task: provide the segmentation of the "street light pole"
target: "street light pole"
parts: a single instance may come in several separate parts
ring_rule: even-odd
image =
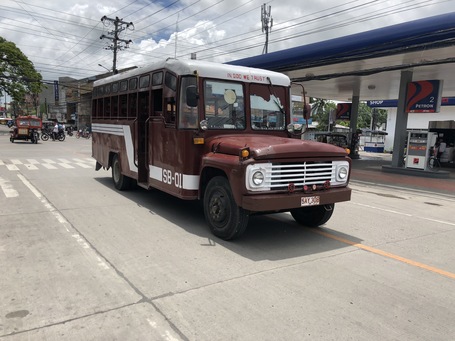
[[[99,64],[97,65],[105,69],[109,72],[110,72],[112,71],[101,64]]]

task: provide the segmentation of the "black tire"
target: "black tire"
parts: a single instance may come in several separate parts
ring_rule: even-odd
[[[49,135],[46,133],[42,133],[41,138],[43,141],[48,141],[49,139]]]
[[[63,134],[59,134],[58,136],[58,140],[62,142],[63,141],[65,140],[65,135]]]
[[[116,188],[117,189],[121,191],[131,188],[132,179],[126,176],[121,173],[121,165],[119,160],[118,155],[114,155],[111,168],[112,168],[112,177],[114,184]]]
[[[291,214],[295,221],[302,225],[310,227],[317,227],[324,224],[330,219],[332,215],[334,210],[335,204],[330,204],[328,205],[324,205],[304,207],[294,209],[290,211]]]
[[[231,240],[239,237],[245,232],[248,222],[249,216],[248,212],[240,207],[238,207],[235,201],[228,181],[225,177],[217,176],[210,180],[205,191],[204,196],[203,205],[205,217],[211,231],[214,235],[224,240]]]

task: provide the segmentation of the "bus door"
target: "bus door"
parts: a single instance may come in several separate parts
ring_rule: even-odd
[[[148,123],[149,119],[150,105],[150,95],[149,91],[144,91],[139,93],[138,104],[138,114],[136,123],[137,143],[137,155],[138,177],[138,183],[146,183],[147,185],[149,175],[148,142],[149,136]]]

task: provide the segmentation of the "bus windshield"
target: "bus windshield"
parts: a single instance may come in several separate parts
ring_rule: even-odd
[[[245,128],[244,92],[243,88],[243,84],[239,83],[214,80],[206,80],[204,84],[205,103],[205,116],[208,123],[208,129],[239,129],[241,130]]]
[[[251,115],[252,129],[255,130],[284,130],[286,122],[284,105],[285,103],[285,88],[276,86],[257,84],[252,84],[250,90]]]
[[[206,80],[204,84],[205,117],[208,123],[208,129],[227,129],[242,130],[246,128],[245,114],[251,114],[251,125],[253,130],[284,130],[286,122],[284,106],[286,89],[284,87],[276,86],[272,87],[265,84],[245,84],[225,81],[211,80]],[[243,87],[250,85],[250,109],[245,111],[244,91]]]

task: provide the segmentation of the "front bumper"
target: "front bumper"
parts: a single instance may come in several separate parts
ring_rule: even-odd
[[[290,193],[272,193],[248,195],[242,196],[241,207],[244,209],[255,212],[280,211],[284,211],[301,207],[302,197],[309,197],[320,196],[319,204],[322,205],[346,201],[349,201],[351,197],[351,189],[347,186],[342,188],[332,188],[328,190],[316,191],[309,193],[298,192]]]

